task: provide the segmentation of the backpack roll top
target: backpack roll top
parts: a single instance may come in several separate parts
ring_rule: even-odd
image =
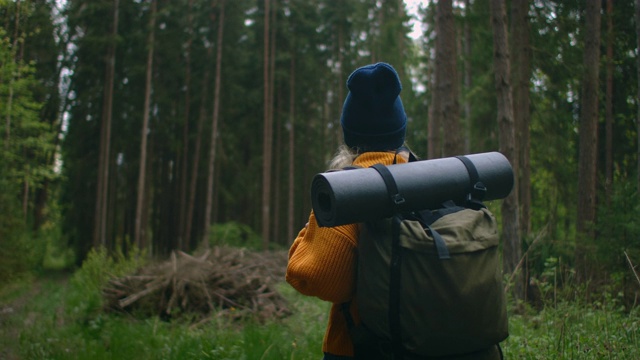
[[[419,221],[404,221],[407,227],[406,231],[401,232],[400,244],[403,248],[428,254],[435,254],[437,250],[434,237],[431,231],[435,230],[441,237],[446,239],[447,248],[450,254],[466,253],[488,249],[499,245],[499,236],[495,217],[487,208],[476,210],[458,207],[457,211],[439,218],[429,225]],[[428,230],[424,233],[427,226]]]

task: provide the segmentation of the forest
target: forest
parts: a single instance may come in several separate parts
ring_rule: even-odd
[[[539,284],[584,286],[588,298],[597,298],[604,288],[613,289],[628,310],[640,301],[640,221],[640,55],[640,1],[441,0],[427,2],[412,13],[403,0],[180,0],[0,0],[0,282],[6,283],[53,268],[78,269],[97,248],[112,254],[142,254],[151,259],[166,259],[175,250],[191,253],[227,242],[263,251],[287,248],[307,220],[311,206],[309,187],[313,176],[324,170],[342,140],[340,117],[348,75],[359,66],[377,62],[393,64],[404,84],[401,95],[408,117],[407,143],[420,158],[429,159],[492,151],[504,153],[514,169],[516,184],[508,198],[488,204],[500,221],[504,273],[515,298],[537,303],[547,296]]]

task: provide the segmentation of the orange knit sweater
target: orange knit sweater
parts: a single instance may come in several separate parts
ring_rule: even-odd
[[[359,322],[355,299],[355,284],[357,264],[357,250],[359,231],[358,223],[333,227],[319,227],[312,212],[307,225],[299,233],[289,251],[289,260],[286,275],[287,282],[302,294],[316,297],[332,303],[322,348],[323,352],[343,356],[353,356],[353,346],[349,336],[345,318],[341,311],[341,304],[351,300],[351,312],[355,322]],[[384,152],[368,152],[357,157],[353,164],[362,167],[368,167],[378,163],[389,165],[393,163],[394,153]],[[397,163],[405,163],[406,159],[401,156],[397,156]]]

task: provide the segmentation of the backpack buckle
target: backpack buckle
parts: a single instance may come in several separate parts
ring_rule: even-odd
[[[396,205],[401,205],[405,203],[405,198],[400,194],[395,194],[391,197],[393,202]]]
[[[485,185],[481,182],[479,181],[474,184],[472,189],[470,193],[467,196],[467,201],[482,201],[487,190]]]

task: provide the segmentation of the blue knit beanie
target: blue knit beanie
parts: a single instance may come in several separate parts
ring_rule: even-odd
[[[345,144],[351,148],[357,148],[361,151],[377,151],[394,150],[400,147],[404,142],[407,118],[399,95],[402,88],[397,72],[391,65],[384,63],[377,63],[359,68],[350,75],[347,81],[349,92],[344,103],[341,120]]]

